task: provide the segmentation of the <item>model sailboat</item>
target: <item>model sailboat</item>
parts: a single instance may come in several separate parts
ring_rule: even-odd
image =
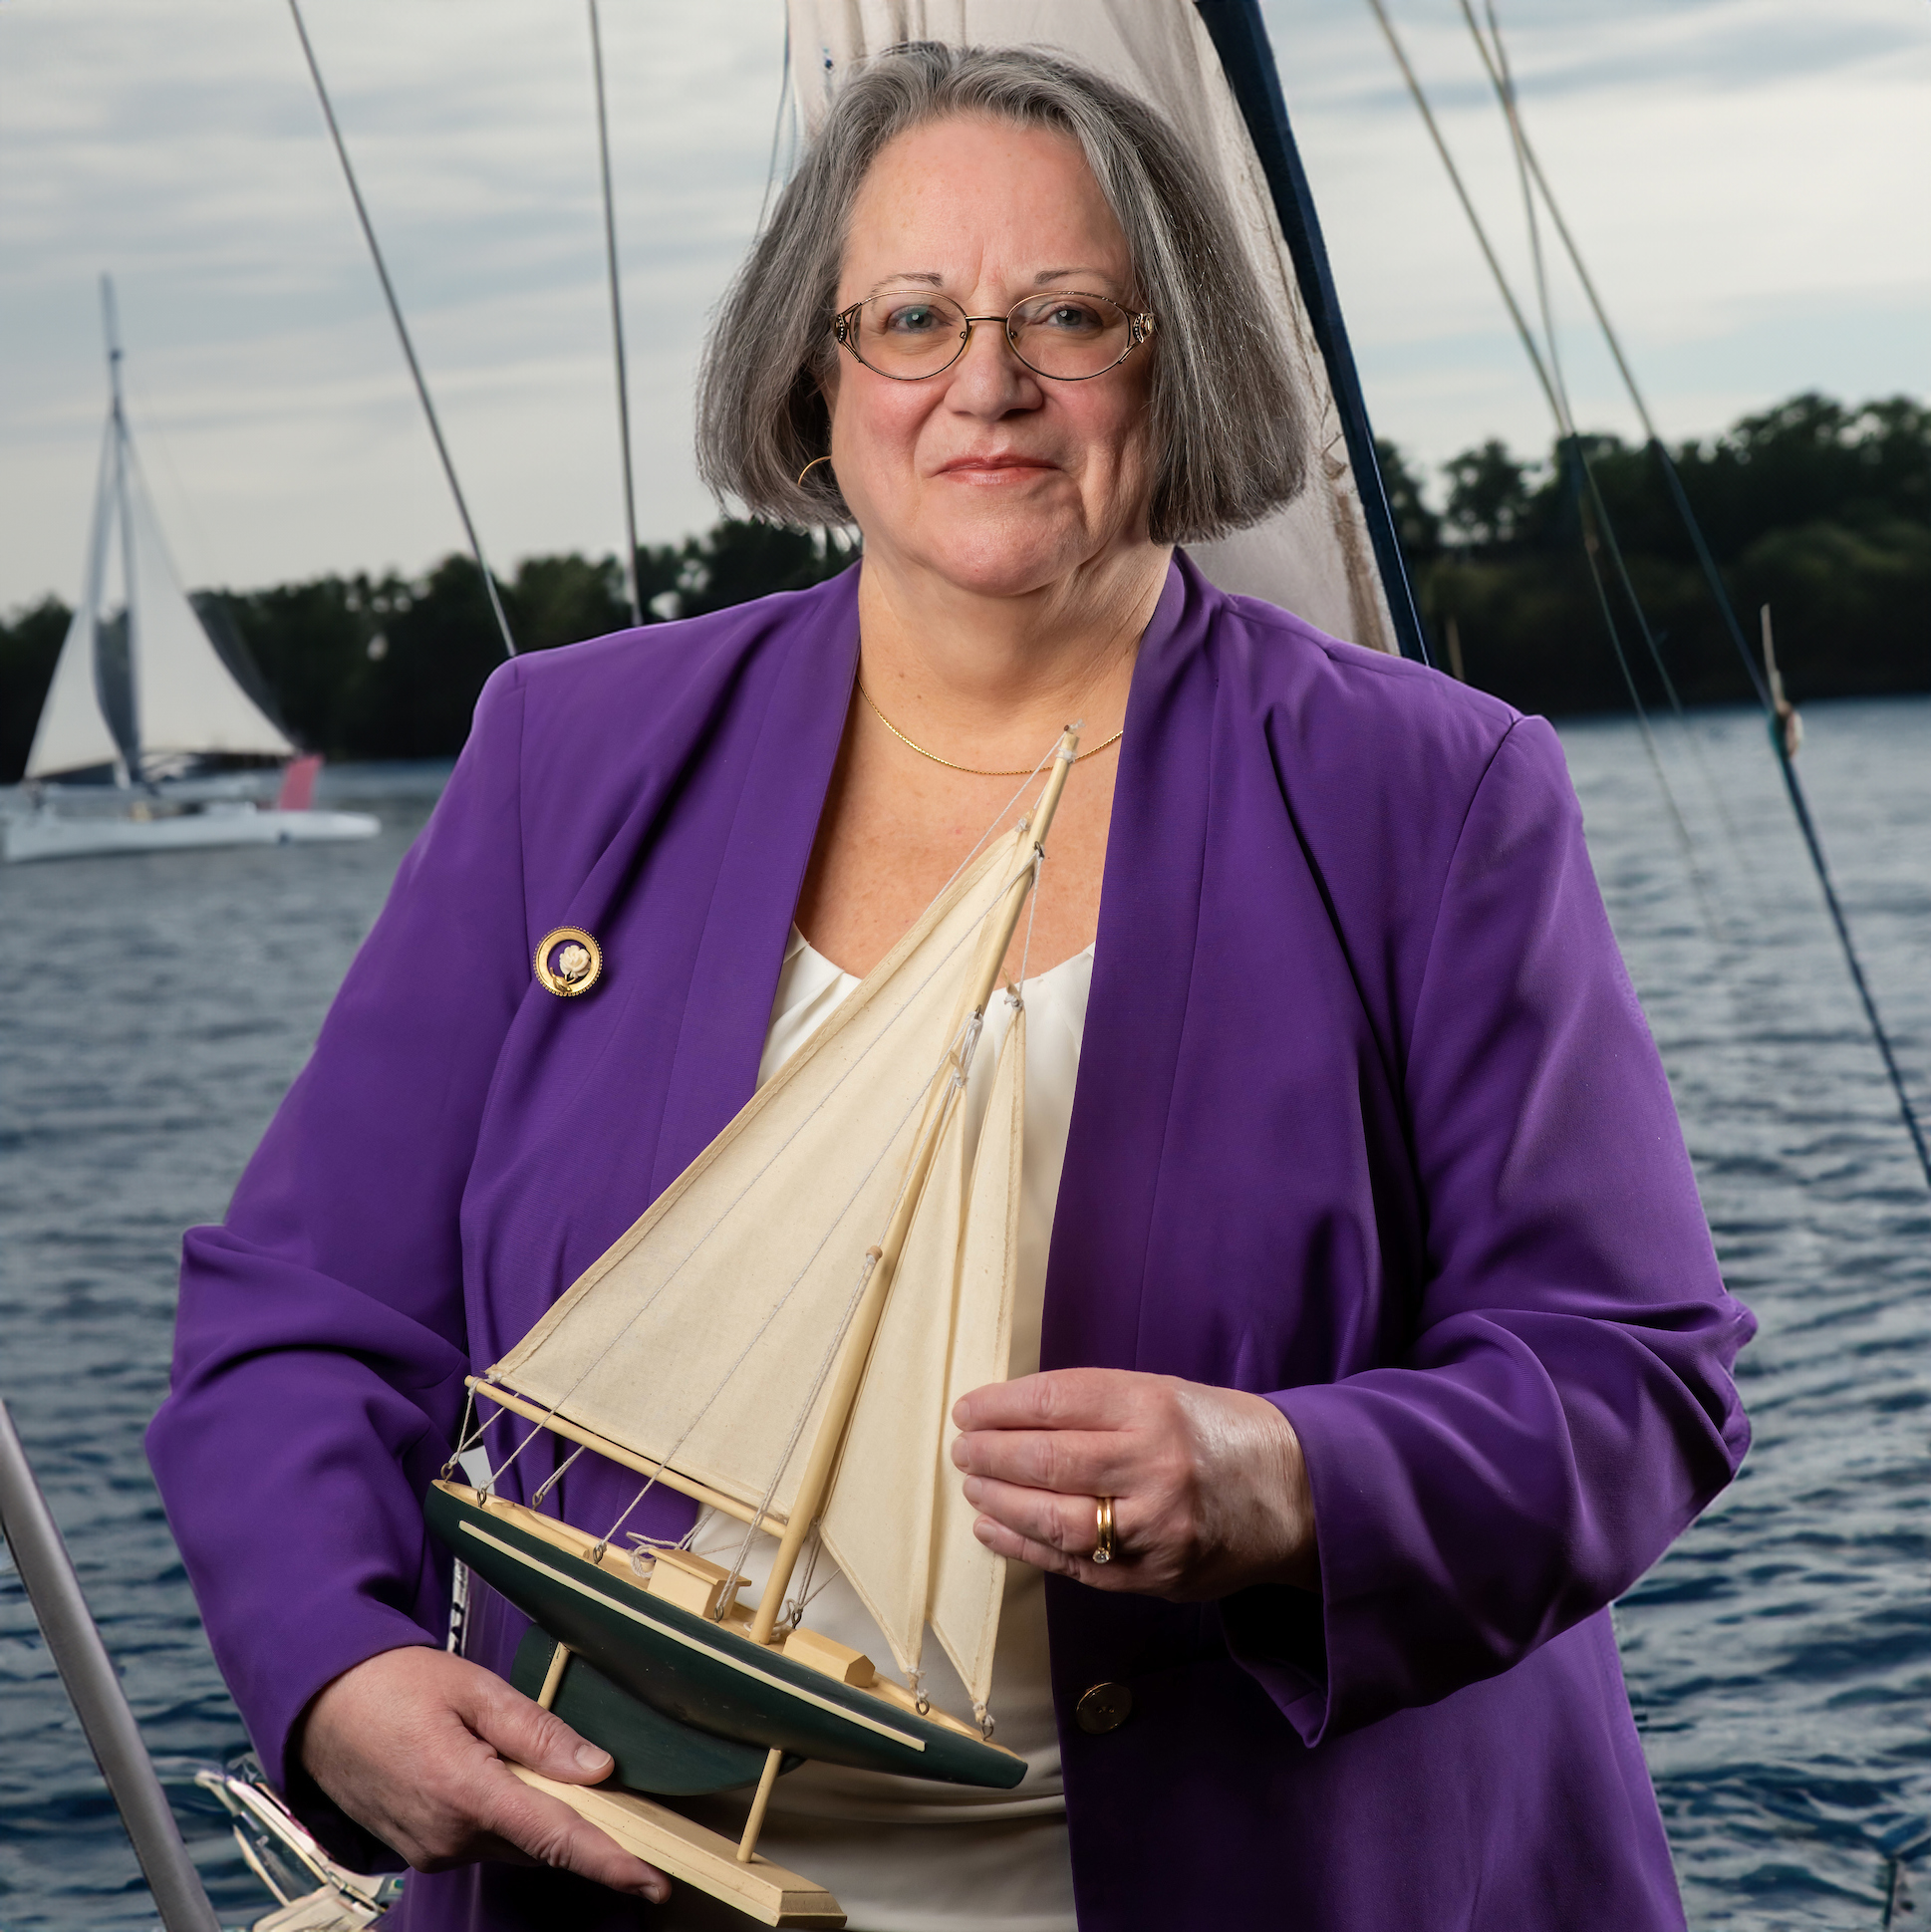
[[[111,398],[87,556],[86,580],[45,700],[25,771],[29,784],[108,769],[121,793],[141,792],[133,809],[111,814],[64,813],[47,804],[5,824],[4,854],[11,861],[123,852],[360,839],[381,829],[370,815],[306,809],[320,759],[304,759],[224,663],[200,614],[181,588],[137,463],[126,412],[112,284],[103,278]],[[219,799],[200,807],[160,794],[155,783],[211,755],[291,759],[278,808],[261,811],[244,799]],[[110,579],[119,574],[119,608],[109,607]]]
[[[513,1455],[544,1431],[640,1472],[642,1494],[661,1483],[745,1525],[736,1561],[726,1568],[678,1548],[618,1547],[622,1523],[572,1524],[447,1479],[430,1492],[427,1518],[460,1558],[537,1622],[516,1666],[517,1681],[615,1756],[618,1782],[635,1792],[686,1794],[760,1782],[745,1841],[686,1864],[684,1876],[783,1922],[833,1923],[836,1903],[752,1857],[770,1784],[787,1758],[1006,1790],[1024,1777],[1025,1761],[992,1743],[991,1676],[1004,1564],[980,1544],[950,1454],[952,1406],[964,1392],[1006,1375],[1015,1277],[1025,1035],[1022,1005],[1003,1038],[975,1151],[967,1154],[966,1079],[1078,740],[1066,731],[1033,813],[964,868],[899,945],[635,1225],[472,1389],[486,1406],[533,1422]],[[819,1551],[838,1565],[869,1610],[904,1681],[808,1628],[808,1575]],[[694,1828],[658,1807],[594,1793],[583,1808],[673,1871]],[[973,1704],[969,1717],[936,1710],[919,1688],[928,1631],[951,1659]],[[770,1570],[755,1606],[738,1602],[756,1555]]]

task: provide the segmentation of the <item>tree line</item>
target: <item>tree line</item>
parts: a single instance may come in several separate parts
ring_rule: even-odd
[[[1626,708],[1629,696],[1608,633],[1612,622],[1646,703],[1663,695],[1641,625],[1685,703],[1735,702],[1751,692],[1653,453],[1606,436],[1583,438],[1587,478],[1559,451],[1532,462],[1492,440],[1445,465],[1434,495],[1397,447],[1381,444],[1384,473],[1436,663],[1526,710],[1559,713]],[[1931,408],[1902,397],[1851,408],[1809,393],[1673,452],[1685,490],[1753,640],[1758,606],[1773,606],[1781,666],[1793,698],[1931,690]],[[501,647],[471,563],[452,555],[421,578],[333,575],[263,590],[199,592],[195,601],[225,658],[298,743],[340,759],[442,757],[460,748],[479,687],[501,659]],[[638,552],[639,593],[650,621],[692,615],[818,581],[846,567],[854,554],[840,539],[729,517],[698,538]],[[520,650],[550,649],[624,628],[631,619],[619,560],[575,554],[527,559],[499,590]],[[0,783],[18,779],[71,613],[53,597],[0,623]],[[1626,598],[1615,562],[1618,550],[1642,613]],[[1608,607],[1598,597],[1584,540],[1592,544]]]
[[[1540,463],[1525,462],[1493,439],[1444,466],[1445,506],[1437,511],[1399,451],[1383,445],[1384,474],[1435,662],[1525,710],[1555,713],[1628,708],[1629,694],[1610,635],[1611,625],[1646,705],[1666,697],[1648,643],[1686,705],[1743,701],[1752,690],[1654,451],[1600,434],[1578,438],[1586,472],[1559,447]],[[1931,690],[1931,408],[1905,396],[1849,408],[1811,392],[1740,420],[1724,434],[1671,452],[1686,494],[1754,650],[1761,606],[1771,606],[1780,667],[1793,699]]]

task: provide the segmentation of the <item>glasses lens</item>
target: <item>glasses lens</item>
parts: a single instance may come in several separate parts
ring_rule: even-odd
[[[1130,321],[1127,312],[1107,298],[1081,293],[1062,293],[1033,298],[1011,311],[1008,327],[1017,356],[1030,367],[1046,377],[1074,380],[1096,376],[1120,361],[1131,345]]]
[[[908,294],[878,296],[863,303],[858,310],[853,346],[860,360],[882,374],[902,379],[936,375],[959,356],[966,328],[964,311],[942,297]]]

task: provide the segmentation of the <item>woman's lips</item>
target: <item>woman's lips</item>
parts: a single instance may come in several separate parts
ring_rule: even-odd
[[[1043,475],[1057,469],[1056,465],[1044,459],[1008,455],[985,457],[961,457],[942,465],[938,473],[943,477],[978,485],[1012,484]]]

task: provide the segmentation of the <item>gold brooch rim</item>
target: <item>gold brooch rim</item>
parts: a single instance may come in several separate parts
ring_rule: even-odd
[[[533,955],[533,971],[538,982],[547,991],[560,998],[575,998],[589,991],[600,979],[604,965],[602,949],[594,937],[582,929],[567,926],[551,930],[539,943]],[[564,942],[573,942],[582,946],[589,953],[591,964],[588,972],[574,982],[565,979],[554,971],[549,963],[552,952]]]

